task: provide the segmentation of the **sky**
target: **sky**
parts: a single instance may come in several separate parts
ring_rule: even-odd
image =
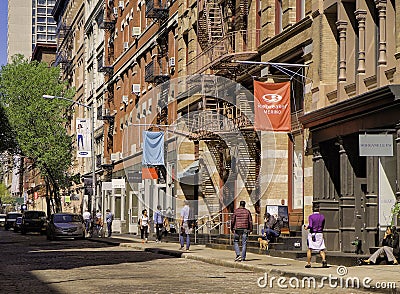
[[[0,65],[5,65],[7,62],[7,13],[8,1],[6,0],[0,0]]]

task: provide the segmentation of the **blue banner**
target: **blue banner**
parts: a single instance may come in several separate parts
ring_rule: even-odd
[[[164,132],[157,132],[143,131],[143,148],[142,165],[149,165],[153,166],[160,165],[164,165]]]

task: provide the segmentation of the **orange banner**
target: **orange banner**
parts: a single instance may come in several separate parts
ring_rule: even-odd
[[[290,82],[276,83],[267,83],[256,81],[254,81],[254,101],[255,123],[255,130],[274,131],[282,131],[289,132],[291,128],[290,92]]]
[[[142,167],[142,179],[158,179],[157,169],[156,171],[156,169],[152,167],[146,168],[147,167]]]

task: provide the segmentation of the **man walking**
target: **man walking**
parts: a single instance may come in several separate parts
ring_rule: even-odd
[[[163,225],[163,217],[161,211],[161,206],[159,205],[157,205],[157,210],[155,213],[153,218],[156,229],[156,243],[161,242]]]
[[[112,224],[114,216],[113,215],[110,210],[111,209],[107,209],[106,212],[106,219],[107,227],[108,237],[111,237],[112,231]]]
[[[189,216],[190,212],[189,201],[185,199],[184,204],[185,204],[181,211],[181,225],[179,237],[180,243],[180,250],[184,250],[184,236],[186,236],[186,249],[188,252],[190,245],[190,230],[188,222],[189,222]]]
[[[246,202],[244,201],[240,201],[240,206],[233,213],[231,223],[231,227],[234,233],[234,248],[236,255],[235,261],[245,261],[246,257],[247,238],[249,233],[251,233],[253,225],[252,218],[250,211],[245,208]],[[242,251],[240,255],[239,242],[240,236],[242,236]]]
[[[91,216],[90,212],[86,209],[84,213],[83,214],[83,218],[85,225],[86,232],[86,236],[88,236],[90,227],[91,217]]]
[[[313,213],[309,217],[309,225],[304,225],[304,229],[309,229],[308,237],[307,242],[308,246],[307,255],[307,263],[305,268],[311,268],[311,263],[312,251],[320,252],[319,253],[322,259],[322,267],[327,267],[325,248],[326,249],[323,236],[323,231],[325,224],[325,219],[324,215],[319,213],[320,209],[319,207],[319,203],[313,203]]]

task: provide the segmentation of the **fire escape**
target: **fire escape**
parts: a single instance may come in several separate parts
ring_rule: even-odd
[[[57,51],[56,55],[55,66],[60,66],[62,72],[67,78],[70,74],[71,69],[72,53],[72,37],[70,33],[71,31],[71,27],[67,25],[64,21],[59,21],[56,31],[57,33]]]
[[[115,11],[113,1],[109,0],[108,4],[105,8],[104,14],[99,14],[100,18],[98,20],[99,28],[105,30],[105,56],[98,59],[98,72],[104,73],[106,77],[106,89],[104,90],[105,100],[105,107],[101,119],[105,121],[108,126],[107,130],[105,127],[106,150],[111,153],[113,149],[114,133],[114,127],[115,121],[114,114],[111,109],[114,102],[114,83],[112,82],[112,78],[114,71],[113,63],[115,58],[114,53],[114,41],[116,21],[118,15]],[[112,169],[111,159],[110,162],[104,161],[101,167],[106,170],[110,177]]]
[[[259,198],[259,182],[258,177],[261,163],[259,138],[252,125],[254,104],[251,97],[246,96],[244,89],[239,90],[226,84],[224,80],[219,80],[218,76],[227,77],[233,79],[245,70],[241,65],[231,60],[252,60],[258,55],[259,31],[247,31],[248,11],[248,0],[240,0],[236,2],[229,0],[198,0],[198,7],[197,38],[202,52],[187,63],[187,70],[192,88],[202,89],[194,103],[198,103],[198,111],[186,123],[187,130],[190,134],[189,139],[206,142],[209,152],[200,155],[200,169],[202,177],[202,195],[211,215],[217,213],[223,208],[227,211],[232,211],[233,198],[235,194],[235,184],[237,177],[241,178],[248,193],[256,206]],[[243,138],[239,142],[237,136]]]

